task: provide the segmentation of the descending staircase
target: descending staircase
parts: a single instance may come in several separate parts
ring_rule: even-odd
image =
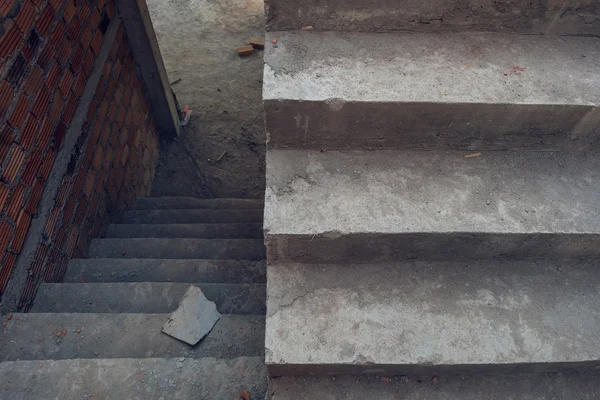
[[[258,398],[263,398],[266,391],[266,373],[264,365],[265,255],[262,234],[263,202],[258,200],[173,198],[146,198],[137,200],[133,210],[125,212],[119,223],[111,226],[106,238],[92,240],[88,259],[71,260],[64,283],[42,284],[30,313],[13,315],[6,327],[0,330],[0,374],[2,378],[1,399],[77,399],[85,397],[116,399],[235,399],[244,388]],[[175,309],[190,284],[198,285],[208,299],[215,302],[222,316],[213,329],[198,345],[191,347],[160,332],[171,310]]]
[[[268,270],[265,362],[272,378],[270,393],[275,400],[324,399],[593,399],[600,393],[600,162],[600,4],[576,1],[560,10],[557,4],[533,11],[531,2],[515,1],[504,11],[483,1],[471,20],[456,17],[464,2],[316,1],[268,0],[263,99],[268,140],[265,218]],[[419,16],[442,15],[430,24],[418,24]]]

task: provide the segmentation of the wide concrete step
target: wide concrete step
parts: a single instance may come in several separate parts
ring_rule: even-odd
[[[150,399],[236,399],[244,388],[256,399],[266,398],[267,384],[266,368],[261,357],[241,357],[226,359],[208,357],[196,359],[185,358],[109,359],[87,359],[0,362],[0,373],[3,383],[0,399],[13,400],[52,399],[78,399],[87,398],[143,400]]]
[[[70,261],[64,281],[72,283],[85,282],[180,282],[185,283],[192,282],[215,283],[266,283],[266,266],[264,261],[214,260],[198,260],[194,259],[186,260],[160,259],[109,259],[75,259]]]
[[[204,199],[189,197],[149,197],[136,199],[132,207],[135,210],[147,210],[154,209],[158,210],[175,209],[262,209],[264,206],[264,201],[261,199],[234,199],[230,198]]]
[[[268,33],[266,42],[263,96],[269,148],[309,148],[322,150],[356,148],[397,148],[402,149],[447,148],[476,150],[519,149],[554,150],[578,150],[599,147],[600,101],[600,37],[564,37],[494,33],[448,34],[420,33],[364,33],[299,31]]]
[[[414,262],[344,265],[274,264],[268,266],[268,295],[266,331],[266,363],[272,375],[345,373],[354,374],[390,374],[443,375],[458,373],[556,372],[562,370],[600,366],[599,330],[600,318],[600,260],[525,261],[493,260],[461,262]]]
[[[264,317],[245,315],[223,315],[209,334],[195,346],[188,345],[161,332],[161,328],[168,318],[170,314],[105,314],[101,313],[87,314],[28,313],[15,315],[0,331],[0,361],[28,360],[110,358],[164,358],[179,357],[200,358],[204,357],[235,358],[243,356],[262,356],[264,352]],[[57,335],[66,330],[66,335]]]
[[[93,239],[89,249],[89,257],[94,258],[154,258],[163,259],[167,258],[182,259],[221,259],[244,260],[253,260],[257,261],[265,259],[265,251],[263,241],[256,239],[204,239],[182,238],[173,239],[165,238],[109,238],[107,239]]]
[[[31,312],[80,313],[169,313],[175,310],[191,283],[153,282],[144,282],[124,283],[44,283],[40,286]],[[259,315],[265,313],[265,284],[200,283],[193,284],[200,288],[208,300],[215,302],[219,312],[223,314],[252,314]]]
[[[132,210],[124,212],[119,222],[127,224],[181,224],[210,223],[261,223],[263,219],[263,213],[262,209],[215,209],[186,209],[176,210]]]
[[[265,234],[269,257],[272,262],[287,260],[312,263],[331,262],[364,262],[422,258],[447,260],[452,259],[503,257],[600,256],[600,158],[593,152],[503,152],[495,151],[476,153],[457,151],[365,151],[327,152],[299,150],[269,150],[267,156],[267,181],[265,215]]]
[[[110,225],[106,236],[110,238],[204,238],[208,239],[221,238],[246,238],[263,239],[262,223],[230,223],[228,224],[118,224]]]
[[[418,377],[412,376],[352,376],[320,377],[289,377],[271,378],[269,388],[272,400],[312,400],[317,399],[362,400],[416,399],[439,400],[532,400],[565,399],[595,400],[600,392],[600,373],[596,370],[578,372],[547,373],[489,376],[472,376],[458,375]]]
[[[267,31],[303,29],[349,31],[398,31],[435,32],[446,33],[460,31],[492,31],[539,34],[592,35],[600,36],[600,5],[595,0],[577,0],[545,2],[541,3],[528,0],[514,0],[509,3],[489,2],[478,2],[475,8],[471,2],[463,0],[418,1],[412,0],[401,2],[390,0],[308,0],[300,2],[292,0],[267,0],[265,3]]]

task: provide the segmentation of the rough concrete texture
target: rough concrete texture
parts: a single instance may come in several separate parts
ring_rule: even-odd
[[[265,248],[262,240],[254,239],[197,239],[179,238],[175,239],[165,238],[120,238],[118,239],[92,239],[89,250],[89,257],[94,258],[147,258],[166,259],[170,258],[177,259],[225,259],[259,261],[265,258]]]
[[[242,356],[262,356],[264,352],[264,317],[245,315],[223,315],[208,335],[197,346],[190,346],[172,338],[161,332],[161,328],[170,314],[83,314],[29,313],[27,314],[14,314],[7,326],[0,329],[0,361],[90,358],[116,358],[189,357],[196,358],[207,357],[234,358]],[[67,331],[65,336],[57,333]]]
[[[144,259],[75,259],[70,261],[64,281],[73,283],[84,282],[168,282],[240,283],[266,283],[266,270],[265,261],[208,260]]]
[[[120,221],[121,223],[138,224],[165,224],[188,223],[238,223],[261,222],[263,218],[263,213],[262,209],[258,210],[235,210],[237,209],[225,210],[197,209],[187,209],[181,210],[178,209],[174,210],[133,210],[125,211]]]
[[[351,148],[421,148],[575,150],[597,147],[600,141],[600,37],[557,37],[499,34],[386,34],[296,31],[267,34],[263,95],[265,103],[266,125],[270,148],[282,147],[328,149]]]
[[[252,238],[259,239],[263,237],[262,223],[230,223],[228,224],[121,224],[111,225],[106,235],[109,238],[195,238],[218,239]]]
[[[580,372],[508,375],[494,376],[443,376],[437,377],[379,376],[297,377],[284,377],[271,379],[269,390],[270,400],[387,400],[392,399],[415,400],[541,400],[576,400],[595,400],[600,392],[600,373],[596,370]],[[390,378],[389,383],[386,378]]]
[[[596,154],[583,152],[484,152],[475,157],[465,158],[468,152],[452,151],[364,151],[328,152],[297,150],[269,150],[267,158],[267,183],[264,227],[269,261],[290,260],[305,262],[362,262],[417,258],[471,258],[499,256],[535,257],[552,255],[571,256],[594,256],[599,254],[600,224],[597,205],[600,163]]]
[[[341,373],[374,374],[415,374],[438,375],[466,372],[538,372],[600,365],[599,331],[600,317],[600,274],[597,260],[531,261],[494,260],[474,262],[407,262],[390,264],[348,265],[277,264],[268,266],[268,297],[266,331],[266,362],[271,375]]]
[[[240,391],[246,389],[251,393],[253,399],[262,400],[266,393],[266,371],[261,357],[240,357],[229,360],[212,358],[191,359],[185,358],[163,359],[156,358],[140,359],[118,359],[39,361],[0,362],[0,374],[3,378],[0,400],[62,399],[66,400],[87,398],[140,400],[155,399],[165,399],[182,400],[194,399],[229,400],[237,398]]]
[[[190,197],[149,197],[136,199],[132,207],[135,210],[160,209],[249,209],[263,209],[265,202],[261,199],[225,199],[221,198],[217,199],[202,199]]]
[[[175,93],[182,108],[188,103],[193,111],[190,123],[183,128],[178,142],[164,143],[153,187],[154,195],[189,195],[197,197],[231,197],[262,198],[264,191],[264,165],[265,139],[261,97],[263,60],[261,51],[243,59],[237,56],[235,49],[247,43],[250,38],[264,36],[264,8],[262,0],[147,0],[148,5],[165,65]]]
[[[463,31],[496,31],[547,34],[565,34],[600,35],[600,6],[596,0],[502,0],[498,1],[486,0],[407,0],[400,2],[396,0],[266,0],[267,30],[286,30],[299,29],[310,26],[317,30],[360,31],[434,31],[442,32]]]
[[[169,313],[176,309],[190,286],[190,283],[157,282],[105,283],[43,283],[40,287],[31,312],[48,312],[63,313],[67,312],[88,313]],[[206,297],[217,304],[217,308],[220,313],[249,314],[255,314],[260,315],[265,313],[265,284],[213,283],[192,283],[200,288]]]

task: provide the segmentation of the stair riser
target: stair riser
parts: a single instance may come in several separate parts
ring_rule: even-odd
[[[126,224],[183,224],[206,223],[261,223],[263,216],[262,210],[195,210],[137,210],[125,212],[120,222]]]
[[[324,263],[342,263],[349,262],[360,263],[394,261],[415,259],[430,260],[446,260],[479,259],[498,257],[531,258],[558,257],[600,257],[600,235],[594,234],[462,234],[432,234],[360,235],[344,236],[336,238],[302,235],[291,237],[267,236],[267,258],[270,263],[281,262]]]
[[[395,0],[329,0],[325,1],[309,0],[300,2],[296,0],[266,0],[267,20],[267,31],[300,29],[310,26],[315,30],[366,31],[439,31],[444,32],[467,31],[498,31],[546,34],[600,34],[600,7],[591,1],[581,0],[552,2],[554,6],[543,6],[538,2],[519,0],[510,3],[505,9],[493,2],[481,2],[477,4],[476,12],[472,12],[472,3],[467,0],[415,1],[400,3]]]
[[[191,238],[222,239],[260,239],[263,237],[262,224],[118,224],[110,226],[107,235],[108,238]]]
[[[242,199],[202,199],[182,197],[157,197],[155,198],[141,198],[136,200],[132,208],[134,210],[140,210],[191,209],[261,209],[265,206],[262,200]]]
[[[438,103],[338,102],[334,107],[324,101],[265,100],[266,125],[270,148],[337,149],[436,149],[477,150],[526,150],[549,151],[599,149],[600,145],[600,135],[597,130],[600,125],[600,109],[583,105],[553,105]]]

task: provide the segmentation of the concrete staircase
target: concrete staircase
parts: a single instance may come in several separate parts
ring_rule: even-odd
[[[268,0],[263,94],[268,138],[265,220],[268,272],[265,358],[272,379],[270,393],[273,399],[548,399],[596,398],[600,392],[600,271],[600,15],[600,2],[559,2],[537,9],[532,2],[481,2],[481,7],[461,1],[422,2],[311,0],[303,2]]]
[[[146,198],[137,200],[133,210],[126,212],[118,224],[112,225],[106,237],[92,241],[88,259],[71,260],[63,283],[46,283],[41,286],[30,314],[14,314],[0,333],[0,375],[2,379],[0,399],[79,399],[85,397],[116,399],[235,399],[243,388],[258,398],[264,398],[266,391],[266,370],[264,365],[265,253],[262,236],[263,202],[253,200],[173,198]],[[213,329],[198,345],[191,347],[160,332],[171,310],[175,309],[190,283],[199,286],[209,300],[214,301],[222,316]]]

